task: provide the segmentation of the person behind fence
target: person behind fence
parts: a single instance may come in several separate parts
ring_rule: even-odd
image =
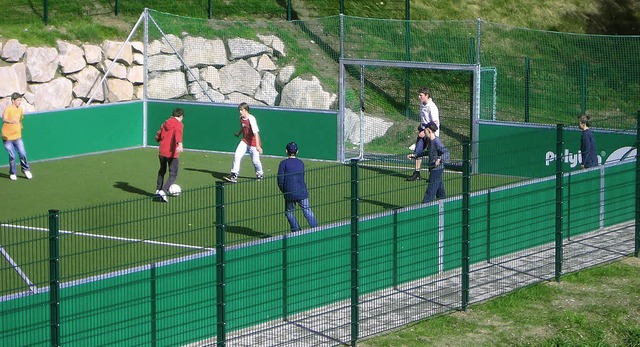
[[[156,191],[154,198],[163,202],[168,202],[167,193],[170,186],[177,180],[179,165],[179,155],[183,150],[183,135],[184,123],[183,125],[184,112],[182,108],[177,108],[172,112],[172,116],[163,123],[156,134],[155,139],[159,144],[159,153],[158,157],[160,166],[157,174]],[[165,183],[164,178],[168,166],[169,172],[169,177]]]
[[[24,117],[22,108],[20,107],[23,96],[16,92],[11,95],[11,104],[7,105],[2,116],[2,125],[1,134],[4,145],[9,157],[9,178],[14,181],[17,180],[16,169],[16,152],[17,150],[20,161],[21,169],[27,179],[32,179],[32,175],[28,161],[26,152],[22,138],[22,130],[23,128],[22,121]]]
[[[425,128],[425,137],[428,138],[428,142],[426,150],[426,155],[428,158],[428,164],[429,176],[427,188],[424,195],[423,203],[433,201],[436,197],[440,199],[445,198],[446,194],[443,179],[444,165],[449,159],[449,153],[447,149],[436,134],[438,126],[433,122],[429,122]]]
[[[417,161],[422,159],[426,154],[426,150],[428,143],[428,139],[425,133],[425,126],[421,124],[417,127],[418,135],[415,144],[413,148],[414,152],[406,157]],[[420,172],[420,165],[416,165],[416,169],[411,176],[406,179],[408,180],[417,180],[421,179]]]
[[[440,121],[439,110],[432,98],[432,91],[426,87],[420,87],[418,96],[421,102],[420,115],[420,119],[422,127],[431,122],[435,123],[438,129],[435,136],[439,136]],[[416,158],[415,163],[415,169],[413,175],[412,175],[406,179],[409,181],[421,180],[420,171],[422,158]],[[414,150],[418,144],[416,141],[416,144],[409,148]]]
[[[298,231],[301,229],[294,214],[297,204],[302,208],[302,212],[310,227],[313,228],[317,226],[317,222],[314,214],[310,206],[308,196],[309,196],[305,180],[305,172],[304,163],[296,157],[299,148],[295,142],[291,142],[286,145],[286,153],[288,157],[280,162],[277,175],[277,183],[280,190],[283,194],[285,202],[285,215],[290,225],[291,231]]]
[[[582,169],[594,167],[598,165],[597,149],[593,133],[590,128],[591,124],[589,116],[583,114],[578,117],[579,128],[582,130],[581,141],[581,163],[580,168]]]
[[[232,183],[236,183],[240,169],[241,160],[246,153],[249,152],[255,169],[256,177],[258,180],[262,180],[264,175],[260,158],[260,156],[263,152],[261,145],[261,139],[259,134],[259,130],[256,118],[249,113],[250,109],[249,105],[245,102],[242,102],[238,107],[239,112],[240,130],[234,134],[236,137],[243,136],[237,147],[234,154],[234,158],[230,174],[228,176],[224,176],[224,179]]]

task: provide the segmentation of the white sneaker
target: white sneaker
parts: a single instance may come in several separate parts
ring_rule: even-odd
[[[168,199],[166,193],[162,190],[160,190],[159,193],[160,198],[162,202],[168,202]]]
[[[31,172],[27,170],[28,171],[23,171],[24,174],[27,179],[32,179],[33,177],[32,173]]]
[[[417,145],[413,144],[407,148],[410,150],[413,151],[415,150],[415,146]]]
[[[15,181],[17,180],[17,176],[14,174],[12,174],[8,177],[12,180]]]

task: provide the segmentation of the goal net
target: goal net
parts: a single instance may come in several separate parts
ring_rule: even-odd
[[[469,141],[473,143],[477,132],[477,123],[473,119],[480,119],[480,112],[490,113],[495,109],[490,104],[481,111],[480,104],[480,67],[477,65],[343,59],[340,62],[340,103],[339,116],[341,121],[340,158],[345,161],[355,158],[362,159],[377,159],[403,161],[411,151],[409,147],[414,144],[417,136],[417,128],[420,124],[420,110],[421,102],[418,96],[420,87],[426,87],[431,90],[433,100],[439,109],[441,127],[440,138],[451,154],[451,166],[462,161],[462,144]],[[490,103],[494,103],[489,93],[485,99]],[[493,117],[489,114],[482,117]]]

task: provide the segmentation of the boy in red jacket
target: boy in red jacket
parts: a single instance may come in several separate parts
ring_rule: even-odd
[[[178,157],[183,150],[183,130],[184,126],[182,122],[184,115],[184,111],[180,108],[176,108],[173,112],[171,117],[164,122],[156,134],[156,141],[159,142],[159,156],[160,167],[158,171],[155,198],[163,202],[167,202],[167,193],[169,188],[175,181],[178,175],[179,161]],[[164,177],[168,167],[169,169],[169,178],[164,183]]]

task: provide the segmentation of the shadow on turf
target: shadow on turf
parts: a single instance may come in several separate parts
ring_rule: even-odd
[[[368,199],[359,199],[360,202],[364,203],[368,203],[374,205],[380,206],[384,208],[385,209],[391,210],[396,209],[403,207],[398,205],[385,203],[380,201]]]
[[[252,229],[245,227],[235,226],[231,226],[227,225],[225,230],[229,233],[232,233],[251,237],[264,238],[268,238],[272,236],[272,235],[267,234],[255,231]]]
[[[364,166],[365,165],[361,166],[362,171],[363,170],[367,170],[375,172],[379,173],[378,174],[405,178],[409,177],[413,174],[413,170],[409,171],[409,173],[398,172],[398,170],[393,169],[395,170],[390,169],[377,167],[373,166]]]
[[[141,195],[146,196],[154,196],[154,192],[150,192],[130,185],[128,182],[121,182],[119,181],[114,184],[114,187],[120,189],[124,191]]]
[[[224,176],[226,176],[230,173],[226,172],[219,172],[210,170],[193,168],[186,168],[183,170],[192,171],[207,173],[214,177],[215,179],[220,180],[224,180]]]

